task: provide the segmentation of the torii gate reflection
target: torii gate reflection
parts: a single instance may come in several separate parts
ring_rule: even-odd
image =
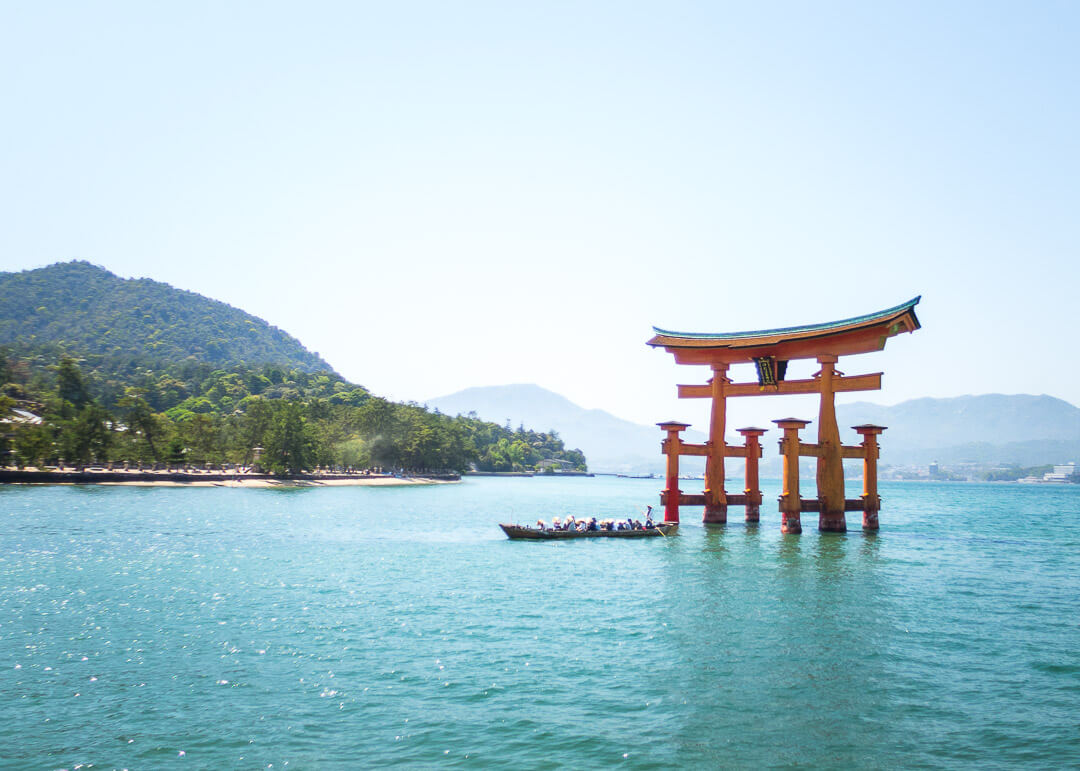
[[[780,446],[784,461],[783,488],[779,505],[782,516],[782,533],[801,533],[801,511],[819,511],[819,530],[837,532],[846,531],[845,511],[863,511],[863,529],[877,530],[880,502],[877,490],[878,436],[886,427],[867,424],[853,427],[864,438],[860,446],[842,446],[835,411],[835,393],[880,390],[882,373],[847,376],[837,370],[838,357],[882,350],[890,337],[921,328],[914,309],[922,297],[889,309],[850,319],[806,326],[748,332],[710,334],[676,332],[654,328],[656,334],[647,344],[670,351],[678,364],[709,365],[714,375],[706,385],[678,385],[679,398],[712,398],[709,440],[704,444],[689,444],[679,438],[687,424],[672,421],[658,424],[667,433],[661,448],[667,456],[666,490],[660,495],[667,522],[679,522],[679,505],[703,505],[705,523],[726,523],[728,505],[744,505],[748,522],[758,522],[761,500],[757,461],[761,456],[760,438],[766,429],[751,427],[737,429],[745,440],[743,445],[726,444],[726,399],[732,397],[784,394],[820,394],[817,443],[800,442],[798,432],[811,421],[788,418],[773,421],[783,430]],[[705,489],[702,495],[684,495],[679,488],[679,455],[706,456]],[[845,499],[843,458],[862,458],[864,487],[862,498]],[[817,457],[817,499],[802,499],[799,494],[799,456]],[[745,493],[729,495],[725,489],[725,460],[728,456],[746,458]],[[810,380],[785,380],[788,361],[814,358],[822,367]],[[734,383],[726,375],[731,364],[753,362],[757,369],[758,383]]]

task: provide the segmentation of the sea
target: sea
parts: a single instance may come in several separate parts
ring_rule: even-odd
[[[653,539],[510,542],[497,525],[566,515],[612,517],[638,514],[658,500],[659,479],[476,478],[435,486],[271,489],[7,486],[0,490],[0,767],[23,769],[575,768],[1059,768],[1080,766],[1080,486],[884,482],[880,532],[863,533],[859,514],[850,515],[848,534],[821,534],[809,513],[801,535],[781,535],[775,485],[766,487],[760,525],[747,525],[736,507],[727,526],[702,526],[699,509],[685,508],[679,535]]]

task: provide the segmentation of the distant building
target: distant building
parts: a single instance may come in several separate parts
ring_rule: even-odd
[[[549,468],[557,472],[561,470],[572,470],[575,465],[571,462],[559,459],[545,459],[536,463],[535,467],[539,472]]]
[[[34,425],[41,425],[43,421],[41,417],[29,411],[19,408],[12,408],[8,417],[0,419],[0,423],[11,424]]]
[[[1052,472],[1046,472],[1041,478],[1032,476],[1018,480],[1024,483],[1067,483],[1071,481],[1071,477],[1075,476],[1077,472],[1076,464],[1073,462],[1066,464],[1055,465]]]
[[[1071,462],[1067,464],[1055,465],[1053,471],[1048,473],[1044,474],[1043,480],[1049,482],[1067,482],[1077,473],[1076,468],[1076,464]]]

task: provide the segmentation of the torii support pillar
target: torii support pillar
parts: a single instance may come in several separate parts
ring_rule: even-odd
[[[662,444],[662,450],[667,456],[664,523],[678,523],[681,492],[679,488],[679,456],[682,443],[680,433],[686,429],[689,424],[673,421],[656,424],[667,433],[667,437]]]
[[[852,427],[863,437],[862,445],[863,451],[863,529],[872,531],[879,529],[879,522],[880,498],[878,494],[877,475],[877,460],[880,452],[877,438],[887,427],[870,424],[864,424]]]
[[[787,534],[797,534],[802,532],[801,523],[801,500],[799,486],[799,431],[811,421],[789,418],[772,421],[784,431],[780,444],[780,448],[783,458],[783,486],[780,498],[781,532]]]
[[[750,523],[758,523],[760,519],[760,506],[762,499],[759,481],[759,465],[758,461],[761,453],[760,438],[767,429],[748,427],[737,429],[738,433],[745,438],[745,522]]]

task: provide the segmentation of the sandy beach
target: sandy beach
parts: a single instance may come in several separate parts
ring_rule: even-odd
[[[217,487],[256,488],[294,487],[353,486],[398,486],[448,484],[456,483],[461,480],[448,480],[417,477],[404,478],[386,477],[369,477],[318,479],[274,479],[237,477],[236,479],[215,481],[194,479],[190,481],[161,480],[115,481],[97,482],[97,484],[113,486],[189,487]]]

